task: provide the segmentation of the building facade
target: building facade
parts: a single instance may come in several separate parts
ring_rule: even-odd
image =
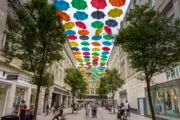
[[[33,74],[23,70],[20,67],[22,62],[19,60],[14,60],[10,63],[5,62],[6,58],[5,58],[0,54],[0,118],[5,115],[12,114],[18,114],[18,110],[19,106],[21,100],[25,100],[26,104],[29,109],[30,105],[34,105],[35,104],[36,92],[37,87],[36,86],[29,83],[30,80],[33,75]],[[52,80],[54,81],[53,85],[50,89],[42,88],[41,87],[39,101],[38,112],[40,115],[43,111],[44,107],[47,103],[52,103],[56,102],[58,104],[63,104],[67,108],[70,104],[71,96],[69,92],[70,88],[64,82],[64,78],[65,74],[64,69],[67,68],[72,67],[74,68],[76,64],[75,61],[74,57],[70,48],[69,42],[66,42],[63,52],[63,55],[64,59],[58,62],[53,64],[49,70],[49,71],[52,75]],[[13,8],[17,7],[21,7],[23,4],[23,0],[0,0],[0,49],[4,49],[3,48],[6,42],[6,36],[4,33],[5,30],[10,31],[11,27],[12,26],[16,24],[15,22],[15,18]],[[1,53],[3,52],[1,50],[0,53]]]
[[[118,101],[119,105],[121,101],[125,102],[127,100],[129,102],[133,112],[135,112],[141,115],[146,116],[150,115],[150,111],[147,99],[146,84],[144,81],[137,80],[137,76],[140,74],[136,72],[130,67],[130,64],[126,53],[122,51],[123,50],[119,47],[115,49],[114,50],[115,52],[119,52],[119,56],[115,55],[111,55],[109,60],[108,63],[108,68],[118,68],[122,76],[125,80],[126,82],[124,86],[120,89],[117,91],[115,99],[119,100]],[[157,117],[168,119],[180,118],[180,98],[179,79],[179,71],[180,69],[178,65],[174,70],[164,73],[156,75],[153,78],[154,82],[151,86],[151,93],[153,101],[155,112]],[[167,17],[172,19],[180,17],[180,1],[178,0],[131,0],[128,10],[134,8],[134,5],[138,5],[149,4],[149,6],[158,11],[163,15]],[[129,24],[126,20],[126,15],[121,25],[121,26],[125,27]],[[114,53],[112,49],[112,54]],[[119,61],[120,63],[116,62]]]

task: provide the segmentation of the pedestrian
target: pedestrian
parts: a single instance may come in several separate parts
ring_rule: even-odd
[[[62,120],[63,114],[63,106],[61,105],[60,109],[59,107],[59,112],[54,116],[52,120],[57,119],[55,120],[59,120],[59,116],[60,116]]]
[[[48,101],[45,107],[45,113],[46,111],[45,116],[49,114],[50,108],[51,108],[49,103]]]
[[[93,100],[92,109],[92,116],[93,118],[97,117],[97,105]]]
[[[87,113],[87,117],[91,117],[90,116],[91,105],[89,101],[87,104],[87,111],[86,109]]]
[[[24,100],[21,100],[21,103],[19,107],[19,120],[25,120],[26,114],[27,105],[26,105]]]
[[[130,117],[130,106],[127,100],[126,99],[125,108],[126,115]]]

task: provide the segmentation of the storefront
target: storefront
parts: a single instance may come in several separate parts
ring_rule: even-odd
[[[0,119],[4,114],[6,102],[7,93],[8,87],[7,85],[0,85]]]
[[[154,107],[155,113],[157,116],[165,118],[172,117],[179,118],[180,116],[180,79],[176,79],[178,80],[173,80],[159,84],[155,85],[151,87],[151,91],[152,99]],[[147,105],[147,114],[151,115],[150,114],[149,104],[148,104]],[[148,103],[148,100],[147,102]]]

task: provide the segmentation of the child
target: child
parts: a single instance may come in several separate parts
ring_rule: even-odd
[[[25,120],[32,120],[31,111],[32,110],[28,109],[26,111],[26,115]]]

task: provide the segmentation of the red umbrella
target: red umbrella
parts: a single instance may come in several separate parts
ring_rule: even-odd
[[[91,54],[88,52],[83,52],[83,55],[87,56]]]
[[[80,21],[75,22],[76,24],[76,26],[80,27],[78,28],[86,29],[86,25],[82,22]]]
[[[68,39],[72,40],[76,40],[77,38],[77,37],[73,35],[69,35],[71,36],[68,36]]]
[[[108,47],[103,47],[102,50],[106,51],[110,51],[110,48]]]
[[[92,0],[91,3],[94,8],[99,9],[104,9],[107,5],[106,0]]]
[[[110,28],[107,26],[105,26],[104,29],[105,30],[107,34],[112,34],[111,28]]]

